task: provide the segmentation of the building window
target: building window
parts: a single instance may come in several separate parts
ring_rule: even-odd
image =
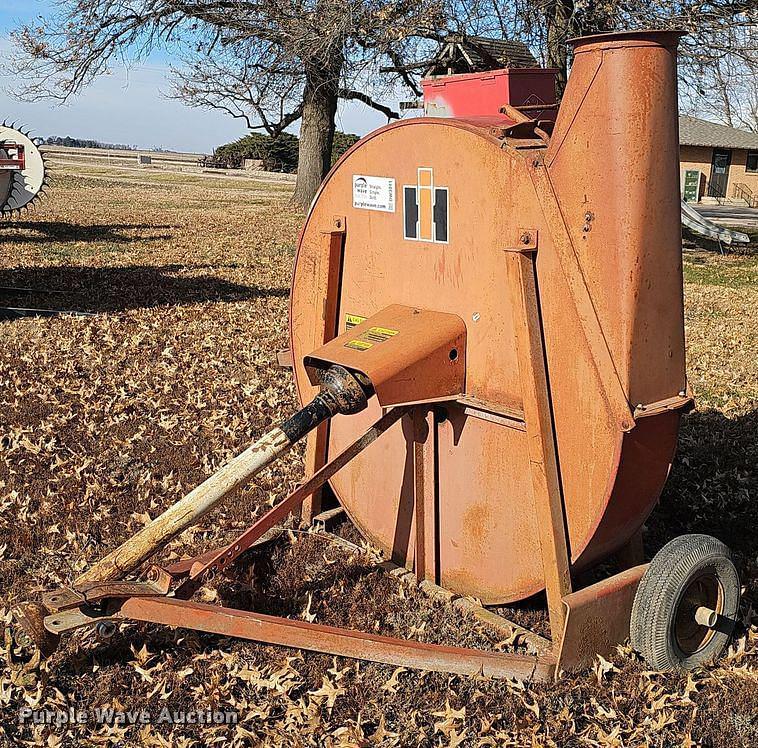
[[[752,151],[748,151],[746,161],[746,172],[751,173],[758,173],[758,150],[754,150]]]

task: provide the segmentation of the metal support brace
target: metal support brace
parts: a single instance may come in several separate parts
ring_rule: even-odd
[[[166,570],[170,573],[187,574],[188,578],[175,592],[176,597],[188,598],[195,591],[202,576],[208,571],[226,568],[290,513],[294,511],[310,496],[322,486],[337,472],[378,438],[405,414],[406,408],[398,407],[389,411],[358,439],[325,465],[285,499],[270,510],[229,545]]]
[[[438,544],[438,508],[437,445],[438,441],[437,424],[433,410],[418,405],[413,411],[414,441],[413,449],[414,473],[415,543],[415,573],[419,582],[425,580],[435,583],[439,582]]]
[[[323,322],[322,333],[313,337],[323,345],[338,335],[339,300],[343,260],[346,223],[346,216],[334,216],[329,230],[322,232],[323,246],[318,271],[316,303],[323,304],[322,313],[315,315],[315,319]],[[307,437],[305,459],[306,475],[313,475],[326,464],[328,458],[329,422],[325,422]],[[315,516],[323,510],[323,489],[319,488],[303,502],[301,513],[304,522],[310,524]]]
[[[522,229],[520,239],[521,247],[507,252],[512,307],[526,427],[528,454],[531,472],[535,509],[540,541],[552,638],[555,647],[559,645],[565,626],[565,611],[562,600],[571,590],[570,559],[568,547],[566,523],[559,472],[555,434],[546,365],[546,359],[538,295],[535,260],[537,248],[537,231]]]
[[[528,171],[545,218],[576,313],[590,352],[592,363],[598,378],[604,398],[612,414],[623,431],[630,431],[635,423],[633,414],[600,322],[575,250],[573,243],[547,168],[541,156],[537,155],[528,164]]]
[[[546,681],[554,675],[556,659],[551,655],[532,655],[495,652],[437,645],[287,619],[263,614],[165,598],[132,598],[124,602],[120,612],[121,617],[179,627],[187,627],[216,634],[400,666],[473,676],[517,678],[523,680]]]

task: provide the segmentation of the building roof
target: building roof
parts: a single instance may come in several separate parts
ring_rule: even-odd
[[[688,116],[679,116],[679,123],[680,134],[679,139],[681,145],[705,146],[738,149],[758,150],[758,133],[753,133],[746,131]]]
[[[532,68],[540,66],[526,45],[519,41],[504,39],[492,39],[478,36],[450,35],[445,39],[434,59],[425,62],[427,66],[423,73],[424,77],[460,73],[471,73],[506,68]]]
[[[468,53],[475,68],[479,64],[486,65],[491,59],[500,66],[512,68],[539,67],[538,63],[525,44],[519,41],[504,39],[493,39],[475,36],[467,36],[462,43],[462,50]]]

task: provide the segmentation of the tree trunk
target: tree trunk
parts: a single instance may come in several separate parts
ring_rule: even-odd
[[[300,133],[297,177],[293,201],[304,209],[309,207],[320,185],[330,168],[335,126],[335,119],[338,100],[339,81],[343,61],[341,55],[335,55],[327,67],[314,65],[306,67],[306,79]]]
[[[568,50],[566,42],[572,35],[573,30],[572,19],[574,7],[573,0],[553,0],[545,8],[547,31],[547,66],[558,69],[557,80],[557,95],[559,100],[562,95],[566,85],[568,73]]]

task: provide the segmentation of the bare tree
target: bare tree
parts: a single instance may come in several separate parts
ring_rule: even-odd
[[[187,67],[179,73],[175,90],[192,104],[220,109],[274,135],[300,118],[300,155],[295,201],[307,207],[329,167],[338,99],[357,99],[391,117],[398,115],[372,97],[370,71],[376,69],[380,57],[401,54],[415,43],[434,36],[445,20],[442,0],[57,0],[57,11],[37,26],[25,25],[16,31],[15,71],[28,83],[19,95],[29,98],[51,97],[64,101],[81,91],[115,61],[139,61],[159,47],[193,53]]]
[[[680,71],[684,104],[729,123],[756,127],[756,0],[451,0],[56,0],[57,11],[36,26],[24,26],[16,31],[16,70],[27,83],[19,94],[24,97],[50,96],[65,101],[80,91],[116,61],[138,61],[158,47],[179,51],[185,63],[176,73],[175,94],[191,105],[216,108],[274,136],[300,120],[299,168],[294,200],[307,207],[329,167],[339,98],[360,101],[391,118],[399,116],[379,99],[396,85],[406,85],[418,96],[418,83],[407,69],[379,82],[378,67],[384,59],[400,72],[403,62],[423,54],[449,33],[512,37],[526,42],[546,65],[558,68],[559,94],[565,84],[570,60],[566,40],[572,36],[621,28],[680,28],[689,32],[682,44]]]
[[[567,40],[572,37],[604,31],[649,28],[679,29],[686,32],[680,46],[679,68],[682,105],[686,110],[712,116],[727,124],[755,129],[758,103],[758,11],[754,0],[481,0],[490,6],[480,11],[480,17],[489,19],[490,33],[523,40],[548,66],[558,68],[559,94],[565,86],[570,60]]]
[[[243,121],[250,130],[260,129],[275,137],[301,118],[303,108],[301,71],[296,65],[278,64],[273,51],[260,46],[236,44],[207,53],[198,52],[190,56],[184,54],[183,65],[172,69],[173,77],[172,97],[192,107],[218,110]]]
[[[691,114],[704,116],[734,127],[758,132],[758,11],[754,11],[751,19],[748,14],[725,19],[713,28],[702,28],[682,40],[684,55],[680,67],[680,82],[682,109]]]

